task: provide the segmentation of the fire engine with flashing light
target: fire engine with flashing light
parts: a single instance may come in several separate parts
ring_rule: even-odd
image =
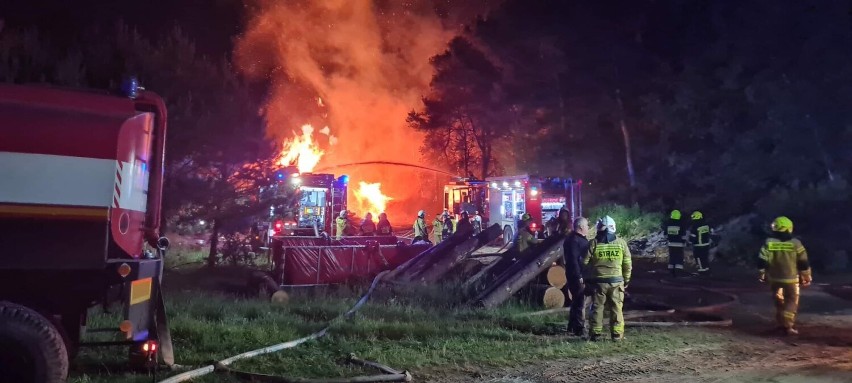
[[[333,231],[335,219],[340,211],[347,210],[348,175],[343,175],[337,178],[333,174],[315,173],[299,173],[294,165],[277,170],[273,177],[273,182],[268,189],[261,191],[263,198],[275,197],[283,195],[293,195],[295,202],[290,205],[271,206],[269,212],[269,221],[267,235],[269,239],[277,235],[294,236],[312,236],[324,233],[331,235]]]
[[[524,175],[491,177],[483,181],[464,179],[451,182],[444,186],[444,208],[457,216],[463,211],[467,211],[471,215],[478,211],[483,219],[483,227],[498,222],[503,229],[503,243],[507,244],[511,242],[518,231],[518,221],[523,213],[528,213],[532,218],[530,228],[539,238],[546,234],[545,225],[548,221],[557,217],[561,209],[567,210],[571,219],[582,216],[581,187],[583,181],[565,177],[547,177]]]
[[[60,89],[43,86],[0,85],[0,224],[0,370],[5,381],[51,383],[65,382],[70,360],[81,346],[128,346],[131,363],[152,369],[160,349],[171,350],[160,285],[164,254],[169,241],[160,235],[161,205],[166,127],[166,110],[162,98],[140,88],[134,80],[124,81],[122,95]],[[114,332],[111,341],[84,342],[89,308],[98,305],[114,310],[121,316],[109,328],[92,329],[88,332]]]

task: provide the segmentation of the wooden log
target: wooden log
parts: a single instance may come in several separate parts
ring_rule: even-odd
[[[443,242],[432,246],[426,249],[419,254],[392,270],[385,279],[385,281],[402,282],[401,276],[408,272],[413,267],[421,262],[425,258],[431,257],[433,253],[444,250],[446,248],[451,246],[447,240]]]
[[[541,254],[557,244],[559,245],[560,251],[564,238],[563,236],[554,236],[546,239],[541,243],[531,247],[522,253],[514,259],[509,259],[510,264],[507,266],[499,264],[494,267],[485,269],[475,276],[473,280],[469,281],[465,289],[469,294],[469,296],[476,296],[473,300],[475,302],[480,300],[492,290],[503,283],[514,275],[525,266],[539,258]],[[505,258],[498,261],[498,263],[506,261]],[[531,279],[535,278],[538,274],[531,276]],[[510,255],[503,255],[507,257]]]
[[[549,246],[542,251],[539,245],[536,248],[535,257],[527,263],[516,268],[510,268],[505,274],[504,278],[500,279],[489,289],[475,299],[475,303],[487,308],[496,307],[504,302],[520,289],[527,285],[530,281],[550,267],[555,260],[562,255],[563,242],[562,239],[548,242]]]
[[[531,283],[518,294],[523,297],[522,299],[534,307],[541,307],[547,309],[562,308],[564,306],[566,298],[564,294],[560,289],[544,284],[539,284]]]
[[[565,268],[561,266],[551,266],[548,270],[546,274],[546,280],[549,285],[560,289],[564,287],[567,283],[567,279],[566,272]]]
[[[436,262],[429,267],[421,270],[420,274],[415,276],[415,280],[422,283],[433,283],[445,277],[451,269],[461,262],[470,257],[473,252],[491,242],[499,236],[502,232],[499,225],[495,224],[476,235],[456,246],[446,255],[438,257],[432,257]]]
[[[565,297],[562,291],[555,287],[549,287],[544,293],[541,301],[544,308],[548,309],[559,308],[564,306],[565,302]]]
[[[417,279],[415,278],[440,260],[451,255],[450,254],[456,247],[470,239],[473,231],[472,227],[457,231],[448,238],[419,255],[406,264],[402,265],[400,270],[395,271],[393,276],[396,281],[403,282],[411,282]]]

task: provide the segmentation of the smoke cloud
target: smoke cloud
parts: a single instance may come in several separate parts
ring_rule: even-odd
[[[430,1],[314,0],[269,0],[256,3],[244,34],[237,42],[236,55],[238,66],[248,77],[271,82],[272,94],[264,110],[268,125],[267,132],[273,138],[283,140],[294,136],[292,132],[308,122],[316,127],[328,126],[331,133],[317,137],[326,153],[319,163],[319,168],[365,161],[394,161],[428,166],[418,153],[423,137],[404,125],[407,112],[420,107],[422,95],[426,93],[433,71],[428,59],[445,49],[447,43],[459,29],[459,18],[479,11],[487,2],[468,2],[457,12],[437,8]],[[410,215],[434,200],[439,191],[425,192],[421,182],[434,179],[434,175],[403,168],[371,166],[341,169],[336,174],[348,173],[356,186],[359,181],[371,183],[380,182],[384,193],[394,198],[388,206],[391,215]],[[349,201],[354,202],[351,191]]]

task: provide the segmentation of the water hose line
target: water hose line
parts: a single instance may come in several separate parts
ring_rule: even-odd
[[[183,382],[209,374],[217,370],[224,371],[229,370],[224,368],[237,361],[296,347],[311,340],[317,339],[326,335],[332,326],[342,319],[348,319],[365,304],[381,280],[390,271],[383,271],[374,278],[367,292],[347,311],[328,322],[325,327],[318,331],[307,336],[297,339],[242,353],[199,368],[176,375],[160,381],[159,383],[178,383]],[[327,379],[322,381],[331,381]]]

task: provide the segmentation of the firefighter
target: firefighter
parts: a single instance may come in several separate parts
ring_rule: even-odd
[[[672,210],[668,221],[664,223],[663,230],[667,237],[668,243],[668,249],[669,261],[668,268],[673,277],[677,277],[678,272],[683,270],[684,248],[685,244],[684,239],[683,227],[681,221],[682,213],[678,210]]]
[[[515,245],[517,248],[518,253],[523,253],[527,249],[533,245],[537,244],[542,241],[536,238],[530,230],[531,217],[529,213],[524,213],[521,217],[518,227],[519,229]]]
[[[453,216],[449,212],[445,210],[443,214],[442,231],[442,236],[444,240],[454,233],[455,224],[453,219],[451,217]]]
[[[800,285],[807,288],[812,282],[812,275],[806,251],[800,240],[792,237],[793,223],[789,218],[782,216],[775,219],[771,225],[772,233],[766,240],[760,251],[758,259],[759,271],[759,281],[764,282],[768,281],[775,300],[777,325],[788,335],[795,335],[799,332],[794,328],[798,306]]]
[[[340,213],[338,218],[336,218],[336,239],[340,239],[343,237],[344,233],[347,229],[348,223],[348,213],[346,210],[342,210]]]
[[[479,213],[479,211],[475,211],[475,212],[472,218],[471,218],[474,231],[474,234],[479,235],[482,231],[482,219]]]
[[[414,237],[414,241],[428,241],[428,231],[426,226],[425,217],[426,214],[424,210],[420,210],[415,221],[413,225]]]
[[[379,214],[379,218],[377,226],[377,235],[382,236],[392,236],[393,232],[392,227],[387,217],[386,213],[383,212]]]
[[[567,281],[567,287],[571,297],[568,326],[568,331],[575,336],[582,336],[585,324],[584,305],[585,298],[584,293],[584,283],[582,270],[582,266],[589,247],[589,242],[586,238],[588,231],[588,219],[580,217],[573,221],[573,231],[566,238],[563,243],[563,258],[561,263],[565,266]]]
[[[470,220],[469,215],[467,211],[462,211],[456,227],[455,231],[462,230],[468,231],[473,234],[473,226]]]
[[[375,236],[377,227],[373,219],[372,214],[368,212],[363,220],[360,225],[360,234],[363,236]]]
[[[612,339],[617,342],[624,338],[624,320],[622,311],[625,291],[630,281],[632,268],[632,259],[626,241],[616,236],[616,223],[610,216],[606,216],[597,222],[597,236],[590,241],[588,254],[584,261],[587,268],[586,288],[592,297],[592,314],[590,320],[590,340],[594,341],[599,340],[603,332],[603,319],[605,310],[609,312]]]
[[[693,248],[693,254],[698,266],[698,273],[705,273],[710,272],[709,253],[711,242],[711,232],[709,227],[705,222],[703,215],[700,211],[694,211],[691,216],[692,222],[689,237],[690,235],[690,242]]]
[[[572,224],[569,211],[563,206],[559,211],[556,221],[556,235],[567,235],[571,232]]]
[[[436,214],[435,220],[433,222],[433,233],[435,244],[442,242],[443,238],[442,234],[443,230],[443,214]]]

